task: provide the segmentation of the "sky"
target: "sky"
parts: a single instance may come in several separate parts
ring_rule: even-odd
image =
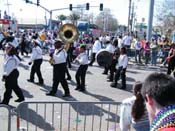
[[[98,7],[95,8],[91,7],[92,6],[99,6],[101,2],[102,4],[103,2],[103,8],[108,8],[110,9],[112,14],[119,22],[119,24],[126,25],[127,25],[128,21],[129,0],[40,0],[40,5],[41,5],[49,10],[63,8],[68,8],[70,3],[71,5],[72,3],[73,7],[78,5],[76,4],[84,4],[88,3],[90,4],[90,10],[85,12],[90,13],[92,13],[99,14],[100,12]],[[25,0],[0,0],[0,9],[2,13],[2,17],[3,15],[4,10],[5,10],[11,15],[15,16],[20,23],[24,23],[31,20],[35,21],[35,23],[39,23],[41,20],[44,21],[45,15],[48,20],[49,18],[49,13],[44,10],[43,9],[32,4],[26,4]],[[145,21],[143,22],[147,23],[148,19],[149,7],[149,0],[132,0],[132,5],[134,2],[134,9],[136,14],[137,22],[141,22],[144,17]],[[53,13],[53,19],[56,19],[56,16],[61,14],[68,15],[72,12],[68,9],[66,10],[61,10],[54,12]],[[35,3],[36,3],[37,0],[29,0],[31,1]],[[7,3],[9,3],[9,6],[7,6]]]

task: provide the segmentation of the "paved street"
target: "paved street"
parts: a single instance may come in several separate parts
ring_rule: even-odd
[[[44,81],[44,86],[40,86],[36,84],[27,82],[30,74],[30,68],[31,68],[28,64],[30,57],[24,57],[19,68],[20,73],[19,80],[19,84],[23,91],[25,97],[25,101],[31,102],[32,101],[39,101],[43,102],[45,101],[49,102],[53,101],[62,102],[70,101],[77,102],[94,102],[111,101],[120,102],[124,99],[132,95],[132,86],[135,81],[143,81],[147,75],[155,71],[161,72],[165,72],[166,70],[165,68],[155,67],[148,67],[136,65],[129,61],[129,63],[126,75],[127,75],[127,90],[122,90],[115,88],[111,88],[109,82],[107,82],[107,76],[102,74],[104,69],[98,66],[97,63],[94,63],[94,66],[90,66],[87,73],[86,80],[86,87],[87,91],[84,93],[74,90],[76,86],[75,77],[76,66],[75,65],[69,70],[72,77],[72,81],[68,81],[71,94],[71,97],[65,98],[62,97],[63,91],[61,85],[59,85],[56,97],[46,96],[45,93],[51,90],[52,80],[52,66],[48,63],[49,57],[48,55],[44,55],[44,61],[41,68],[42,70]],[[20,111],[22,119],[26,120],[28,122],[33,124],[29,125],[31,131],[36,129],[31,125],[34,125],[44,130],[49,129],[49,131],[53,130],[52,126],[56,129],[54,131],[57,131],[56,128],[58,129],[57,125],[52,125],[52,121],[49,117],[51,112],[55,112],[53,116],[55,123],[59,123],[59,120],[63,120],[61,121],[64,122],[63,126],[66,126],[65,122],[67,122],[68,117],[72,126],[70,127],[71,131],[75,131],[75,129],[78,129],[77,124],[81,124],[79,125],[79,129],[83,129],[83,120],[84,116],[87,116],[86,130],[91,128],[92,120],[91,115],[97,115],[97,119],[102,118],[100,117],[103,113],[103,120],[102,129],[113,129],[118,128],[118,124],[116,125],[112,122],[118,122],[119,118],[118,114],[115,110],[117,109],[111,105],[111,110],[107,104],[103,107],[95,105],[93,107],[94,109],[87,110],[86,108],[93,108],[89,105],[85,104],[86,105],[80,104],[78,109],[78,106],[72,103],[70,107],[73,108],[70,110],[69,109],[66,104],[63,108],[64,112],[58,112],[60,106],[56,104],[54,110],[52,105],[47,105],[47,116],[46,114],[47,121],[44,120],[43,111],[46,110],[44,106],[38,107],[40,112],[35,111],[36,107],[30,107],[23,105],[21,111]],[[0,130],[7,130],[7,112],[1,109],[0,118],[0,122],[5,124],[0,128]],[[14,97],[10,101],[10,106],[17,107],[19,103],[15,103],[14,100],[18,98],[16,96],[13,92],[12,96]],[[4,91],[4,83],[0,80],[0,94],[2,99]],[[1,64],[0,71],[2,75],[3,59],[3,53],[4,52],[0,51],[0,62]],[[21,121],[20,129],[23,130],[27,129],[27,124],[26,126],[25,121]],[[16,120],[15,115],[12,119],[12,128],[16,128]],[[96,124],[92,126],[97,126],[96,129],[99,129],[98,124],[100,120],[96,120]],[[78,119],[75,115],[77,111],[79,114]],[[72,115],[70,117],[68,111],[70,111]],[[105,122],[111,121],[109,125]],[[36,76],[35,82],[39,82],[38,81]],[[120,81],[119,82],[119,86],[121,86]],[[110,119],[108,118],[110,114]],[[63,131],[64,129],[59,129]],[[66,127],[65,131],[67,131]]]
[[[132,89],[132,85],[135,81],[140,80],[138,81],[143,81],[147,75],[154,71],[165,71],[165,69],[162,69],[158,67],[154,67],[146,68],[144,66],[140,67],[141,66],[131,64],[128,66],[127,73],[127,90],[121,90],[116,88],[112,88],[110,87],[110,83],[106,81],[107,76],[102,74],[103,70],[103,68],[99,67],[96,62],[95,64],[94,62],[94,66],[90,66],[87,73],[86,80],[86,86],[87,92],[85,93],[80,92],[73,89],[76,87],[75,76],[76,67],[74,66],[69,70],[72,77],[72,81],[68,81],[71,94],[72,97],[65,99],[69,101],[75,100],[78,101],[112,101],[121,102],[123,99],[132,95],[131,91]],[[19,84],[22,89],[25,96],[26,101],[62,101],[66,100],[62,98],[63,90],[60,83],[56,97],[48,96],[45,95],[45,93],[51,90],[52,80],[52,67],[47,60],[49,59],[49,55],[45,55],[44,57],[44,61],[41,67],[45,85],[43,86],[35,85],[37,84],[26,82],[29,77],[30,73],[30,68],[32,68],[28,65],[29,57],[23,57],[23,60],[19,68],[18,68],[20,72],[19,80]],[[1,80],[0,85],[0,92],[1,98],[2,98],[4,90],[4,84]],[[18,103],[15,103],[14,100],[18,98],[15,96],[17,95],[13,94],[13,97],[10,102],[10,105],[17,106]],[[0,51],[0,59],[1,67],[0,71],[2,72],[3,53],[4,52]],[[37,78],[36,76],[35,81],[38,82]]]

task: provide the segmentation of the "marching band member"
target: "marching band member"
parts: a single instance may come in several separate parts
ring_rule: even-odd
[[[67,57],[67,53],[63,46],[63,43],[59,40],[58,40],[54,43],[55,49],[55,50],[53,54],[50,54],[50,55],[52,59],[52,63],[51,63],[53,66],[53,81],[52,90],[48,93],[46,93],[46,95],[55,96],[56,92],[57,92],[57,88],[59,84],[60,82],[64,90],[65,94],[64,93],[63,97],[67,97],[70,96],[70,92],[69,89],[68,84],[65,78],[66,68],[67,68],[66,65],[67,65],[66,61]]]
[[[2,79],[5,83],[5,89],[6,89],[4,93],[4,97],[1,103],[2,104],[7,104],[8,106],[11,97],[12,91],[13,90],[17,96],[18,98],[18,99],[14,101],[16,102],[20,102],[24,101],[24,96],[21,89],[20,88],[18,84],[18,82],[19,72],[17,68],[20,62],[19,58],[16,55],[16,48],[18,45],[17,41],[15,39],[11,42],[7,42],[5,46],[6,55],[5,57],[4,66],[3,77]]]
[[[115,46],[111,43],[111,39],[108,35],[106,38],[106,45],[107,43],[105,50],[109,52],[110,54],[114,54],[115,48]],[[104,71],[105,72],[101,73],[107,75],[108,74],[108,70],[111,68],[108,66],[106,67],[105,67]]]
[[[29,63],[27,64],[31,65],[33,61],[33,64],[31,68],[30,77],[31,78],[26,81],[30,82],[34,82],[34,77],[35,73],[37,74],[39,82],[36,84],[40,84],[43,85],[44,83],[43,76],[42,78],[41,70],[40,70],[43,59],[42,52],[42,50],[39,44],[40,42],[37,40],[33,40],[32,44],[33,44],[32,54],[31,55],[31,59]]]
[[[128,63],[128,59],[127,52],[125,47],[122,47],[121,50],[120,55],[118,59],[118,65],[117,63],[116,67],[115,82],[111,83],[111,85],[109,86],[117,88],[117,83],[120,77],[121,77],[122,81],[122,87],[119,89],[126,89],[126,71]]]
[[[118,60],[120,53],[120,49],[118,47],[118,39],[114,39],[113,44],[113,45],[115,49],[112,55],[112,61],[110,67],[109,66],[110,73],[108,77],[109,79],[106,81],[112,82],[114,78],[114,74],[116,70],[116,67],[115,69],[117,62],[118,64]]]
[[[101,48],[102,50],[101,42],[100,42],[98,37],[97,37],[94,44],[93,43],[92,50],[92,57],[90,62],[89,65],[92,66],[95,61],[95,58],[97,53]]]
[[[74,61],[76,64],[76,61],[79,65],[80,63],[80,65],[77,71],[75,76],[77,84],[77,88],[76,86],[75,90],[84,91],[85,91],[85,80],[86,72],[88,68],[88,57],[86,53],[86,47],[83,43],[83,45],[80,45],[80,53]]]

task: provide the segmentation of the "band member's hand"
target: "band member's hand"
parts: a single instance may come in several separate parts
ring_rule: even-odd
[[[124,74],[126,72],[126,68],[124,68],[121,70],[121,74]]]
[[[49,56],[52,57],[53,57],[53,53],[50,53]]]
[[[29,62],[28,65],[31,65],[32,63],[33,62]]]
[[[7,80],[6,79],[6,76],[3,75],[2,80],[3,81]]]

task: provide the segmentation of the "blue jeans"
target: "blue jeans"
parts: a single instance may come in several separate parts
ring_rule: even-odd
[[[156,65],[157,63],[157,55],[158,51],[152,51],[151,54],[151,63],[152,65]]]

